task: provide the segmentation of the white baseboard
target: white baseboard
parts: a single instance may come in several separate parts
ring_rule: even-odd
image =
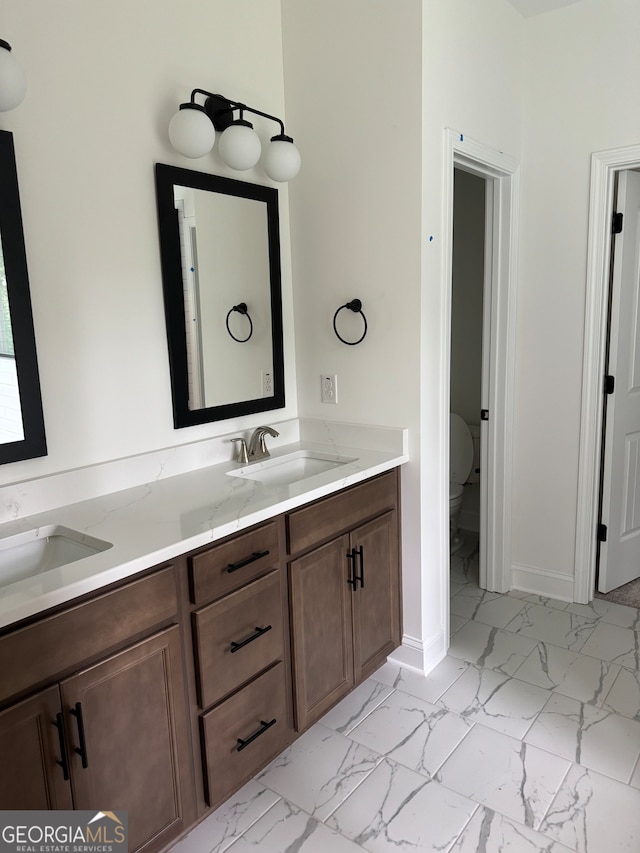
[[[439,663],[443,660],[446,655],[448,646],[448,637],[446,637],[442,628],[428,640],[423,643],[423,649],[424,673],[427,674]]]
[[[419,639],[407,635],[403,635],[402,642],[400,646],[394,650],[388,658],[388,661],[404,668],[407,668],[423,674],[424,672],[424,661],[423,644]]]
[[[568,575],[533,567],[516,564],[512,564],[511,581],[511,589],[566,601],[574,602],[574,575]]]
[[[424,675],[428,674],[446,655],[446,645],[443,631],[439,631],[436,635],[426,642],[407,635],[403,635],[402,644],[388,657],[388,661],[404,668],[410,669]]]

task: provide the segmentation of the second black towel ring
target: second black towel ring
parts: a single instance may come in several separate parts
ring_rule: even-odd
[[[352,346],[356,345],[362,342],[367,334],[368,326],[366,318],[362,310],[362,304],[361,300],[356,298],[339,307],[336,311],[333,318],[333,328],[336,335],[341,342],[347,345]],[[347,341],[339,334],[336,323],[339,312],[346,308],[361,315],[364,323],[364,329],[360,339],[353,341]]]
[[[226,319],[226,328],[231,338],[236,341],[242,343],[247,342],[251,337],[253,333],[253,324],[250,315],[249,315],[246,303],[242,302],[232,307],[227,314]],[[236,312],[246,316],[249,322],[249,333],[246,338],[242,339],[235,336],[232,332],[229,325],[229,318],[233,312]]]

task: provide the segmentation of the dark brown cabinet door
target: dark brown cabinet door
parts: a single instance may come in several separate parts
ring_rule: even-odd
[[[296,703],[296,730],[301,731],[315,721],[352,687],[354,682],[352,644],[351,587],[348,583],[348,571],[346,555],[349,550],[349,536],[343,536],[290,563],[290,593],[294,688]]]
[[[62,719],[59,689],[55,686],[43,691],[24,701],[11,706],[0,714],[0,808],[24,810],[72,809],[70,782],[65,780],[63,768],[57,761],[65,762],[64,749],[64,733],[60,734]]]
[[[353,608],[353,644],[355,680],[358,682],[369,676],[400,643],[400,626],[397,517],[395,512],[390,512],[353,531],[351,535],[351,547],[355,549],[356,574],[359,578],[352,600]]]
[[[160,849],[186,828],[193,819],[188,792],[189,777],[181,757],[189,755],[179,630],[175,625],[61,682],[61,693],[70,745],[72,783],[75,805],[77,809],[124,810],[128,812],[129,846],[130,851]]]

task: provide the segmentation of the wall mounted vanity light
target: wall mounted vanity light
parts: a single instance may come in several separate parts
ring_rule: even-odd
[[[226,327],[228,333],[232,339],[240,343],[247,342],[251,337],[253,333],[253,325],[246,303],[242,302],[237,305],[234,305],[229,311],[226,316]],[[247,317],[249,324],[249,332],[247,336],[241,339],[232,333],[229,323],[229,319],[233,312],[236,312]]]
[[[267,175],[274,181],[285,182],[294,178],[298,173],[301,163],[300,154],[292,138],[286,135],[283,120],[247,105],[201,89],[193,89],[189,102],[181,104],[169,125],[169,138],[174,149],[184,156],[193,159],[203,157],[212,150],[216,137],[216,130],[221,133],[218,145],[219,154],[226,164],[237,171],[244,171],[255,166],[262,156],[262,165]],[[280,132],[273,136],[263,152],[261,142],[251,123],[244,118],[245,112],[257,115],[277,123],[280,127]],[[196,95],[204,96],[204,104],[197,102]]]
[[[339,307],[336,311],[333,318],[333,328],[336,335],[341,342],[347,345],[353,346],[362,342],[367,334],[368,326],[366,318],[362,310],[362,304],[361,300],[356,298]],[[347,309],[355,313],[359,313],[362,317],[364,327],[361,337],[354,341],[345,340],[339,333],[337,327],[337,318],[339,314],[343,309]]]
[[[6,41],[0,38],[0,111],[7,111],[15,108],[21,103],[25,96],[27,87],[26,78],[23,70],[13,55],[11,45]]]

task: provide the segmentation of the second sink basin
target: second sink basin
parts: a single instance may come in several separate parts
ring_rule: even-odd
[[[316,475],[349,463],[356,461],[356,457],[348,457],[316,451],[299,450],[289,454],[246,465],[241,468],[227,472],[229,476],[233,476],[260,482],[271,485],[290,485]]]
[[[4,586],[68,564],[100,552],[112,547],[112,543],[92,537],[61,525],[50,525],[5,538],[0,540],[0,586]]]

